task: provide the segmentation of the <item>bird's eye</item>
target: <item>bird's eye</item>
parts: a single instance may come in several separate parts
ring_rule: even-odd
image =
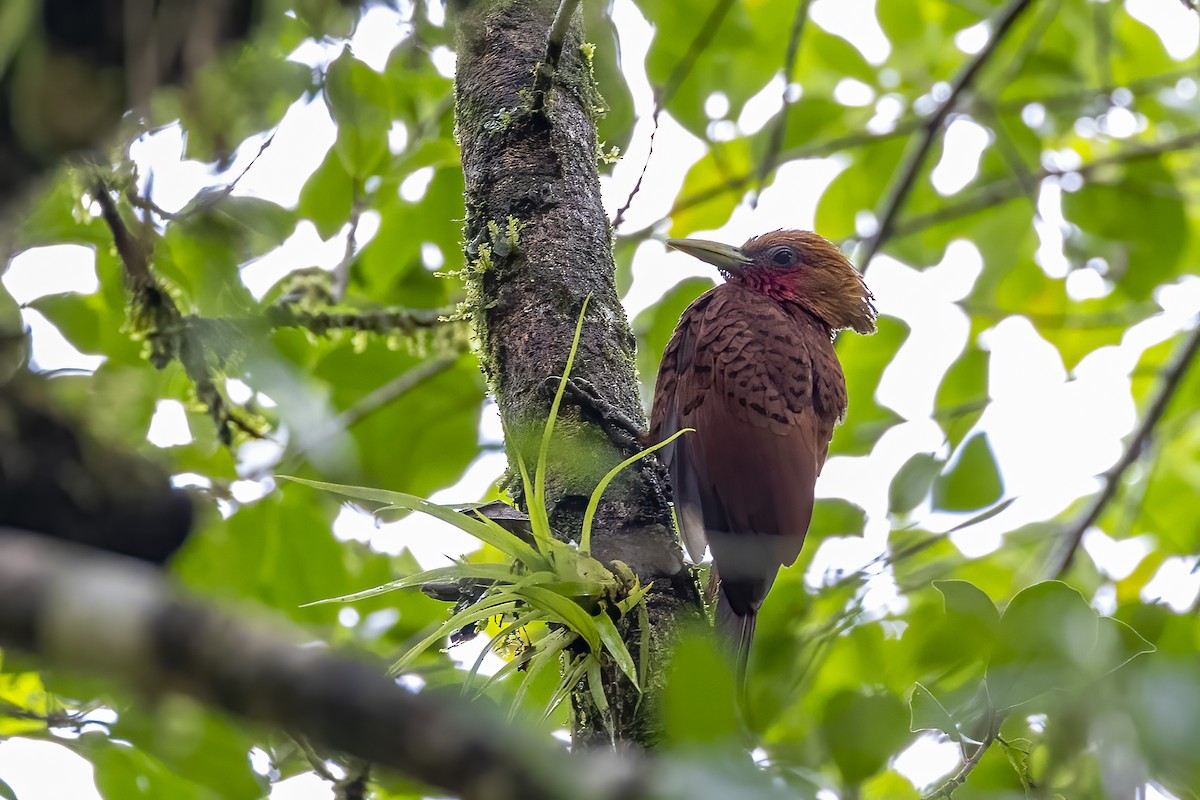
[[[796,263],[798,259],[796,252],[791,247],[782,247],[775,250],[771,257],[771,261],[778,266],[790,266]]]

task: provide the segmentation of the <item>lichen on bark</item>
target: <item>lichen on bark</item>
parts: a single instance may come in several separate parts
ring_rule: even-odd
[[[477,307],[471,309],[481,347],[481,359],[504,422],[510,464],[535,462],[537,438],[547,417],[553,392],[546,379],[561,374],[584,299],[590,297],[573,374],[598,388],[605,400],[630,418],[644,422],[634,370],[634,340],[615,288],[610,224],[602,206],[597,168],[596,94],[576,12],[545,104],[535,111],[530,103],[535,70],[545,55],[548,32],[558,6],[557,0],[472,2],[457,19],[456,122],[465,180],[465,259],[471,264],[486,250],[491,266],[473,276],[480,281]],[[622,560],[652,589],[648,596],[651,675],[660,675],[672,631],[697,613],[699,601],[676,540],[669,506],[650,469],[627,469],[610,487],[595,519],[591,552],[603,561]],[[577,539],[587,501],[599,478],[624,457],[588,412],[569,404],[561,411],[548,462],[547,497],[552,525],[563,538]],[[655,681],[640,702],[635,690],[612,668],[605,670],[611,717],[604,721],[585,691],[574,697],[576,746],[590,746],[615,740],[634,745],[653,745],[657,737],[654,721]],[[628,645],[636,653],[641,633],[627,630]],[[507,235],[511,219],[521,226],[515,245]]]

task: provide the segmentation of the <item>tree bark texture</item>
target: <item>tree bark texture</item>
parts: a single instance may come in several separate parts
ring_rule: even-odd
[[[533,101],[534,75],[547,50],[547,37],[558,7],[557,0],[473,2],[458,19],[457,128],[465,180],[468,303],[477,328],[483,365],[501,412],[512,471],[520,458],[532,473],[540,436],[554,392],[547,379],[562,373],[584,298],[589,302],[572,377],[588,381],[611,407],[644,425],[634,369],[634,340],[616,291],[610,225],[601,203],[594,118],[601,104],[581,35],[578,10],[563,42],[561,57],[544,103]],[[613,738],[585,691],[575,693],[575,745],[607,744],[613,739],[640,745],[654,744],[653,708],[670,634],[684,618],[692,619],[699,608],[697,592],[680,554],[667,499],[651,468],[635,467],[626,470],[610,487],[599,509],[592,535],[592,553],[602,561],[621,560],[653,587],[648,598],[651,632],[649,681],[640,705],[635,690],[610,667],[606,672]],[[588,499],[601,476],[624,457],[591,410],[564,403],[548,459],[547,504],[552,525],[563,538],[577,538]],[[625,629],[626,639],[635,655],[639,632]]]

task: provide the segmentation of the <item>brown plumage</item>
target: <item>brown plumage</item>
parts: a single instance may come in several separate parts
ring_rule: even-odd
[[[843,419],[848,404],[844,377],[832,343],[833,332],[847,328],[866,334],[875,330],[873,298],[859,273],[831,242],[812,232],[783,230],[752,238],[740,248],[701,240],[668,240],[669,245],[718,267],[728,281],[702,295],[687,308],[665,350],[656,385],[650,431],[651,441],[660,441],[683,427],[696,429],[663,449],[684,540],[691,556],[699,561],[708,545],[722,582],[716,624],[734,638],[739,676],[743,676],[757,612],[781,565],[792,565],[801,549],[813,510],[815,483],[824,463],[835,425]]]

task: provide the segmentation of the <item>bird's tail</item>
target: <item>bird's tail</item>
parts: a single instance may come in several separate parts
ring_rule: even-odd
[[[725,643],[730,649],[734,659],[735,672],[739,696],[744,693],[748,661],[756,624],[756,611],[752,609],[747,614],[741,615],[735,612],[723,592],[720,592],[714,620],[715,627]]]

